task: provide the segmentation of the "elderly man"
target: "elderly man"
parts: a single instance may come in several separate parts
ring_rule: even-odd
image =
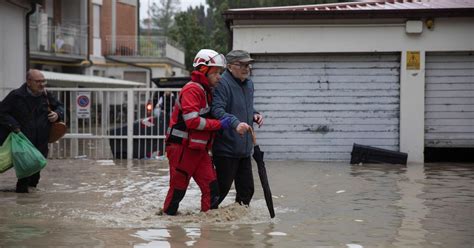
[[[256,122],[260,127],[263,123],[263,116],[254,109],[253,100],[254,86],[252,80],[249,79],[251,67],[253,61],[248,52],[241,50],[233,50],[226,55],[227,67],[221,78],[220,83],[213,92],[214,99],[212,103],[212,115],[218,119],[230,117],[232,129],[224,130],[219,131],[213,146],[213,160],[216,170],[220,196],[219,203],[223,201],[229,191],[232,184],[235,180],[236,197],[235,201],[240,204],[249,205],[254,192],[253,178],[251,164],[251,153],[253,146],[251,135],[248,131],[251,127],[252,123]]]
[[[5,133],[14,132],[22,132],[41,153],[46,157],[48,153],[48,141],[50,128],[52,123],[63,119],[64,111],[61,103],[52,95],[45,91],[46,81],[43,74],[38,70],[28,70],[26,77],[27,81],[21,87],[10,92],[0,104],[0,127]],[[19,179],[15,188],[17,193],[29,193],[28,187],[32,187],[36,188],[40,178],[40,172],[28,177]],[[0,142],[3,143],[3,140],[0,136]]]

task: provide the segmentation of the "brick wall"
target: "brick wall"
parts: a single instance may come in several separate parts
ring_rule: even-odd
[[[54,9],[54,15],[53,19],[54,25],[60,25],[61,23],[62,12],[60,11],[62,10],[61,5],[61,1],[59,0],[55,0],[53,1]]]
[[[137,34],[136,11],[136,7],[130,5],[117,2],[117,28],[116,32],[118,36],[123,35],[132,36],[136,36]]]
[[[121,3],[118,1],[116,1],[116,36],[129,36],[133,37],[137,36],[136,9],[138,7],[127,4]],[[107,42],[106,37],[112,35],[112,15],[111,8],[112,0],[103,0],[103,4],[101,10],[101,25],[102,53],[105,54],[107,47]],[[91,31],[92,29],[93,22],[92,15],[92,7],[90,7],[90,19]],[[131,47],[135,47],[132,44]]]
[[[112,29],[111,20],[111,0],[103,0],[103,4],[101,10],[101,32],[100,32],[102,47],[102,54],[106,54],[107,44],[106,37],[111,35],[111,27]]]

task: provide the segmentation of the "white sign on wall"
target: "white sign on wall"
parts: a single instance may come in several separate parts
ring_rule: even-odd
[[[77,113],[77,117],[81,119],[86,118],[90,118],[90,92],[77,92],[76,101]]]

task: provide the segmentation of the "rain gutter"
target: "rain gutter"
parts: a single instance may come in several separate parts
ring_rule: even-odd
[[[418,19],[423,18],[448,17],[474,17],[474,8],[441,8],[439,9],[409,9],[359,10],[355,11],[341,10],[311,11],[297,11],[291,10],[287,11],[253,10],[226,10],[223,14],[226,24],[229,29],[232,25],[234,20],[306,20],[329,19],[369,19],[380,18],[382,19],[397,18]]]

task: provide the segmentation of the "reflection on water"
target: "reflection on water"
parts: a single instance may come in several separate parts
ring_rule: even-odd
[[[148,242],[150,243],[143,243],[137,244],[133,247],[171,247],[169,242],[166,240],[171,237],[170,232],[168,229],[152,229],[150,230],[142,230],[135,232],[137,233],[131,236],[133,236],[138,237]]]
[[[473,166],[464,166],[458,165],[453,168],[450,165],[444,164],[439,166],[429,166],[425,167],[426,181],[423,190],[423,194],[419,197],[425,200],[425,205],[429,210],[423,222],[425,229],[430,232],[427,235],[427,239],[432,241],[433,243],[440,244],[445,247],[474,247],[474,212],[474,181]]]
[[[400,212],[403,217],[399,228],[397,231],[397,235],[394,244],[399,247],[422,247],[423,245],[427,245],[426,236],[429,232],[424,229],[422,222],[428,213],[428,208],[426,207],[423,199],[419,197],[423,192],[423,182],[425,182],[425,176],[423,172],[423,165],[412,165],[407,168],[406,175],[404,180],[398,180],[397,183],[398,192],[401,197],[397,204]]]
[[[52,160],[43,172],[38,191],[28,194],[17,194],[12,192],[16,182],[13,169],[0,175],[0,247],[41,245],[46,246],[124,247],[348,247],[474,247],[474,209],[474,166],[465,164],[443,164],[398,166],[390,165],[373,165],[351,166],[347,164],[300,162],[267,161],[267,167],[275,205],[276,219],[270,219],[257,176],[255,196],[249,208],[232,203],[236,192],[232,191],[221,208],[200,214],[200,191],[196,184],[192,183],[180,207],[180,215],[174,217],[157,215],[168,190],[168,163],[161,161],[134,161]]]
[[[33,226],[11,225],[3,225],[1,226],[0,227],[0,231],[1,233],[5,233],[5,238],[13,240],[19,242],[30,239],[43,236],[46,234],[46,231],[35,227]]]

